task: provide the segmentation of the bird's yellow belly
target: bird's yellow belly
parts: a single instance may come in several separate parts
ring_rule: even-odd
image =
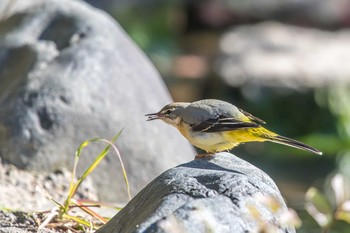
[[[207,152],[215,152],[227,150],[231,149],[237,146],[242,143],[256,141],[266,141],[266,139],[257,135],[261,129],[258,128],[258,130],[255,128],[235,130],[230,131],[214,132],[193,132],[184,127],[179,127],[179,130],[189,142],[195,146],[204,150]]]
[[[224,134],[220,132],[216,133],[205,133],[199,132],[201,133],[192,133],[192,135],[191,136],[187,138],[193,145],[206,151],[207,152],[214,152],[228,150],[238,145],[239,143],[232,141],[226,140]]]

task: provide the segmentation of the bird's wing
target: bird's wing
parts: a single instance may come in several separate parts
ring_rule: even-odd
[[[255,121],[262,124],[266,124],[267,123],[263,120],[255,116],[250,113],[238,108],[241,113],[242,113],[251,120],[254,121]]]
[[[192,130],[196,132],[213,132],[228,131],[237,129],[248,128],[252,128],[259,127],[258,123],[240,121],[233,118],[227,117],[221,115],[216,118],[210,118],[200,123],[191,125]]]

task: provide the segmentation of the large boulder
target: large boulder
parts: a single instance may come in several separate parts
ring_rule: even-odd
[[[229,153],[219,153],[211,158],[192,161],[171,169],[165,172],[154,180],[133,199],[115,216],[97,232],[102,233],[131,233],[141,233],[189,232],[193,233],[210,232],[220,233],[271,232],[295,232],[294,228],[289,226],[284,220],[287,208],[277,187],[270,177],[259,169],[245,161]],[[270,202],[266,200],[275,200]]]
[[[116,143],[121,153],[134,195],[151,180],[166,169],[193,158],[194,150],[174,129],[159,122],[146,123],[144,114],[155,111],[172,100],[158,73],[146,57],[130,39],[113,18],[81,1],[61,0],[45,0],[28,4],[2,19],[0,23],[0,155],[4,160],[21,168],[51,171],[59,167],[72,167],[75,150],[84,140],[97,137],[111,139],[119,130],[125,129]],[[98,185],[99,195],[105,200],[126,201],[126,192],[117,158],[113,152],[101,165],[94,175],[94,182]],[[79,166],[86,167],[101,148],[88,150],[89,159],[83,156]],[[118,186],[118,191],[111,188]]]
[[[327,27],[331,28],[348,26],[349,22],[346,17],[349,13],[350,2],[342,0],[297,0],[299,1],[291,0],[278,1],[272,0],[257,1],[255,0],[247,0],[243,1],[239,0],[218,0],[214,3],[204,4],[199,8],[203,13],[199,15],[208,23],[212,25],[233,24],[248,24],[253,22],[271,20],[285,22],[289,24],[307,25],[309,27],[313,26],[325,28]],[[209,9],[211,14],[206,13]]]
[[[347,63],[350,59],[350,30],[345,30],[334,32],[325,31],[314,29],[293,26],[270,22],[253,25],[241,26],[236,27],[224,34],[220,41],[220,50],[219,57],[216,68],[221,77],[229,84],[233,86],[239,86],[249,84],[271,86],[275,87],[277,86],[297,88],[307,88],[320,87],[337,84],[349,84],[350,68]]]

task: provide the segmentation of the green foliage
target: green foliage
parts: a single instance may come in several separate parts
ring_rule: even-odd
[[[331,205],[326,197],[319,191],[316,188],[312,187],[307,191],[306,195],[306,203],[305,207],[308,212],[315,220],[321,227],[327,229],[331,225],[332,221],[332,210]]]
[[[71,180],[67,197],[63,204],[56,201],[49,193],[44,190],[38,190],[42,193],[50,200],[54,203],[56,207],[51,210],[51,212],[43,223],[39,227],[39,229],[43,228],[49,223],[55,220],[55,222],[62,225],[71,220],[78,224],[74,228],[82,228],[84,232],[88,229],[97,229],[99,225],[106,223],[108,220],[98,214],[89,207],[96,207],[105,206],[104,204],[96,201],[85,201],[77,200],[73,198],[82,183],[94,170],[105,157],[108,153],[112,147],[118,156],[120,162],[123,175],[129,198],[131,199],[130,189],[127,176],[124,165],[122,161],[121,156],[119,152],[114,143],[118,138],[122,132],[121,130],[117,135],[113,137],[110,141],[105,139],[97,138],[91,139],[83,142],[78,148],[76,152],[75,157]],[[84,172],[79,178],[76,178],[77,168],[82,151],[92,142],[102,142],[108,144],[95,159],[92,163]],[[95,224],[91,221],[84,218],[70,213],[73,208],[79,208],[90,216],[91,216],[101,224]],[[118,210],[121,208],[113,207],[113,208]]]
[[[255,221],[259,224],[257,233],[258,232],[274,233],[280,231],[279,226],[283,225],[284,226],[288,226],[298,228],[302,225],[301,219],[300,219],[295,210],[291,209],[285,209],[284,207],[276,197],[272,196],[258,195],[254,195],[254,199],[258,201],[260,205],[259,207],[252,203],[245,203],[248,210],[249,216],[255,219]],[[261,211],[259,211],[263,209],[279,217],[276,222],[272,222],[268,220]]]
[[[305,207],[307,211],[313,218],[321,228],[323,232],[329,232],[336,223],[338,221],[344,221],[350,224],[350,191],[348,182],[345,180],[344,176],[340,174],[336,174],[331,180],[332,197],[328,195],[322,193],[317,188],[311,187],[307,192],[305,196],[306,202]]]
[[[114,15],[134,41],[144,50],[148,53],[158,50],[166,50],[169,52],[173,50],[176,39],[176,25],[178,24],[176,15],[179,14],[178,8],[176,4],[162,3],[163,4],[158,4],[152,7],[131,7],[125,8],[121,11],[116,11]]]

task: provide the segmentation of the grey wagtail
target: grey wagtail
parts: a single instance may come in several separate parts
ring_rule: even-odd
[[[214,99],[206,99],[191,103],[181,102],[177,102],[166,105],[160,111],[156,113],[147,114],[149,121],[159,119],[177,128],[188,141],[195,146],[207,152],[206,154],[196,156],[196,158],[204,157],[222,151],[231,149],[242,143],[251,142],[261,142],[268,141],[285,145],[312,152],[316,154],[322,155],[322,152],[314,148],[303,143],[277,134],[264,128],[261,124],[265,124],[264,121],[241,109],[227,102]]]

